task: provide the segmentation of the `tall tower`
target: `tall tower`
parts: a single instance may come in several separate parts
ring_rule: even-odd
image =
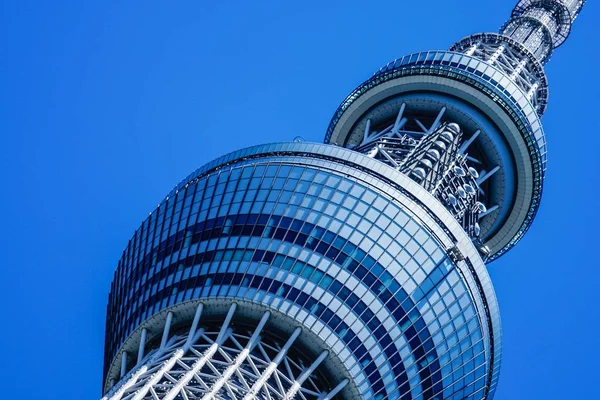
[[[530,226],[540,203],[546,159],[546,144],[540,121],[547,104],[548,90],[543,65],[565,40],[583,4],[583,0],[521,0],[499,33],[475,34],[457,42],[449,51],[429,51],[402,57],[386,65],[351,93],[338,108],[327,130],[325,144],[297,142],[262,145],[233,152],[198,169],[176,186],[134,233],[119,262],[108,302],[103,400],[280,399],[492,399],[497,382],[501,355],[501,329],[497,302],[485,263],[498,258],[516,244]]]

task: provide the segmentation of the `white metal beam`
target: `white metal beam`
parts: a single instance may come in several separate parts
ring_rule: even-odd
[[[479,160],[473,157],[466,155],[468,156],[465,156],[466,159],[473,162],[477,164],[481,164],[483,163]]]
[[[427,134],[429,134],[436,130],[437,129],[444,114],[446,110],[446,107],[442,107],[436,118],[433,123],[429,129],[430,130],[426,130]]]
[[[110,400],[116,400],[120,399],[125,391],[137,383],[137,381],[141,375],[142,375],[149,369],[145,365],[140,368],[120,387],[110,398]],[[109,400],[109,396],[105,396],[100,400]]]
[[[387,152],[383,147],[379,146],[377,147],[379,152],[380,153],[391,163],[397,168],[399,165]]]
[[[365,128],[364,136],[364,140],[367,140],[369,138],[371,125],[371,119],[367,119],[366,125]]]
[[[510,77],[510,79],[515,80],[522,71],[523,69],[526,65],[528,61],[527,57],[523,58],[515,68],[511,74]]]
[[[477,184],[480,185],[488,179],[497,172],[500,168],[501,167],[497,166],[490,171],[481,176],[477,179]]]
[[[419,120],[415,118],[414,120],[417,124],[423,131],[425,134],[429,131],[428,130]]]
[[[341,382],[333,389],[329,392],[321,396],[320,395],[318,400],[330,400],[345,387],[348,383],[348,379],[345,379]]]
[[[167,343],[171,324],[172,322],[173,314],[172,312],[168,312],[163,332],[160,348],[163,349],[165,348]]]
[[[203,305],[204,304],[200,303],[197,308],[195,314],[188,336],[188,338],[186,344],[190,342],[193,338],[195,335],[200,319],[203,309]]]
[[[367,143],[373,142],[374,141],[382,137],[392,135],[391,131],[394,126],[395,125],[390,125],[390,126],[386,128],[380,132],[372,135],[372,136],[367,139],[368,138],[363,138],[363,142],[361,142],[361,146]],[[400,125],[402,126],[406,123],[405,119],[403,119]]]
[[[123,351],[121,357],[121,361],[120,378],[122,378],[125,376],[126,372],[126,366],[128,357],[128,353],[125,351]]]
[[[304,371],[296,380],[284,396],[284,400],[289,400],[293,399],[296,394],[300,389],[305,380],[308,378],[328,355],[328,351],[324,350],[319,356],[311,365],[311,366]]]
[[[494,53],[487,61],[487,63],[492,64],[494,63],[503,52],[505,48],[504,44],[503,44],[498,47],[498,48]]]
[[[527,94],[528,99],[531,101],[533,98],[539,86],[539,82],[537,82],[533,84]]]
[[[499,206],[498,205],[494,205],[486,210],[485,212],[481,213],[478,215],[479,219],[480,219],[493,212],[499,208]]]
[[[403,119],[403,115],[406,105],[407,104],[403,103],[402,104],[396,118],[394,126],[392,130],[393,135],[394,134],[398,134],[398,133],[401,128],[401,123]]]
[[[244,400],[249,400],[254,399],[263,386],[274,372],[285,355],[294,342],[301,333],[301,327],[296,328],[291,336],[283,347],[277,355],[264,371],[259,379],[257,380],[243,399]]]
[[[184,355],[184,349],[179,349],[167,360],[163,364],[150,378],[143,387],[138,390],[133,397],[132,400],[142,400],[151,389],[155,385],[162,379],[164,374],[168,371],[171,370],[178,360]],[[109,400],[117,400],[120,398],[112,398]]]
[[[472,56],[475,52],[477,49],[478,43],[474,43],[465,53],[465,55],[470,56]]]
[[[230,378],[240,367],[260,339],[260,333],[264,327],[270,316],[270,314],[267,310],[263,316],[253,334],[245,347],[237,356],[232,365],[230,365],[220,378],[213,385],[209,393],[202,397],[203,400],[213,399]]]
[[[237,305],[233,303],[229,310],[227,315],[216,340],[193,365],[179,380],[167,394],[163,398],[163,400],[173,400],[179,393],[194,377],[214,355],[217,351],[219,347],[227,338],[231,331],[229,325],[236,309]]]
[[[138,350],[137,363],[136,365],[140,365],[144,357],[146,338],[147,340],[147,329],[143,328],[141,332],[140,338],[140,342]]]
[[[460,154],[464,154],[468,147],[471,145],[481,132],[481,130],[477,130],[469,139],[462,143],[462,144],[459,149],[458,153]]]

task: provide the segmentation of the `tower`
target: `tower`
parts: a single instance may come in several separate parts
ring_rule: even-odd
[[[516,244],[530,226],[540,202],[547,151],[540,119],[546,109],[548,90],[543,67],[556,47],[563,43],[584,3],[580,0],[521,0],[499,33],[474,34],[456,43],[450,50],[417,53],[392,61],[352,92],[338,108],[328,128],[324,144],[298,142],[261,145],[230,153],[196,170],[175,187],[135,232],[118,264],[108,303],[103,400],[166,399],[435,399],[492,398],[498,378],[501,354],[501,331],[498,307],[485,263],[498,258]]]

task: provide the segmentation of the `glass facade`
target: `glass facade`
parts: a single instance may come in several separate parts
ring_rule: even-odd
[[[359,154],[332,146],[301,143],[292,143],[243,149],[201,168],[176,187],[139,228],[125,250],[117,270],[109,298],[105,374],[125,341],[146,319],[178,303],[200,299],[236,299],[261,304],[288,316],[317,335],[341,361],[364,399],[444,399],[485,398],[493,388],[497,373],[499,332],[499,323],[495,302],[483,264],[473,267],[471,259],[461,260],[449,254],[447,242],[458,241],[447,226],[444,240],[435,232],[435,218],[451,219],[425,206],[407,190],[400,200],[397,189],[385,182],[391,168]],[[434,203],[425,195],[424,202]]]

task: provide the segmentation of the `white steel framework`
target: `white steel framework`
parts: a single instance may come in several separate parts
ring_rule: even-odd
[[[140,344],[140,360],[101,400],[129,400],[256,399],[287,399],[317,400],[331,399],[349,382],[345,380],[330,389],[316,371],[329,353],[325,350],[310,364],[306,358],[297,355],[292,356],[288,353],[301,333],[301,328],[296,328],[283,345],[263,330],[271,315],[267,310],[253,329],[249,329],[245,326],[233,326],[232,321],[237,310],[234,302],[220,326],[211,321],[207,326],[200,326],[203,304],[198,305],[193,322],[187,331],[178,330],[178,334],[170,335],[172,313],[168,314],[160,344],[144,355],[146,335],[142,332],[142,340]],[[121,371],[127,371],[127,353],[123,351]]]
[[[378,132],[371,130],[371,120],[367,120],[362,143],[354,149],[389,165],[410,177],[439,199],[456,218],[486,256],[488,251],[479,244],[480,231],[479,220],[485,216],[488,210],[484,203],[485,193],[481,185],[499,169],[498,165],[489,171],[481,169],[481,161],[468,155],[468,149],[481,132],[475,131],[466,141],[460,126],[455,123],[441,123],[446,110],[445,106],[440,109],[430,126],[426,127],[418,118],[406,112],[407,108],[406,103],[402,103],[394,122]],[[413,130],[405,127],[410,124],[421,130]]]
[[[510,18],[500,30],[500,33],[481,33],[472,35],[463,39],[452,46],[450,50],[464,53],[482,60],[506,73],[509,78],[526,93],[527,97],[536,107],[539,115],[543,114],[547,106],[548,92],[548,84],[542,65],[548,61],[554,49],[564,43],[570,33],[572,25],[584,5],[585,0],[521,0],[515,7]]]

